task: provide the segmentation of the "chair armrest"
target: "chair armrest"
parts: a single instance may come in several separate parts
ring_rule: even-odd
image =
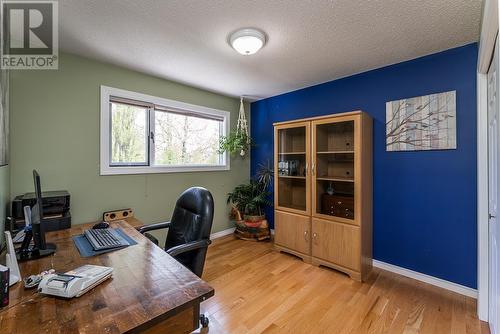
[[[166,252],[170,255],[174,257],[180,254],[190,251],[198,249],[207,247],[211,244],[211,240],[207,239],[202,239],[204,240],[200,240],[191,242],[173,247],[167,250]]]
[[[142,234],[144,234],[146,232],[161,229],[169,228],[171,224],[171,222],[163,222],[159,223],[156,223],[148,225],[141,227],[138,231]]]

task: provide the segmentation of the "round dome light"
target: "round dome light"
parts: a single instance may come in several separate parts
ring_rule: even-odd
[[[260,50],[265,44],[266,38],[265,34],[261,31],[256,29],[250,28],[244,28],[246,29],[241,29],[231,34],[229,40],[230,45],[239,53],[243,55],[250,55],[254,54]]]

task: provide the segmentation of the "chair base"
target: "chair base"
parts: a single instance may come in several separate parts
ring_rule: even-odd
[[[200,314],[200,318],[199,316],[201,326],[204,328],[207,328],[209,325],[209,321],[208,316],[207,318],[204,314]]]

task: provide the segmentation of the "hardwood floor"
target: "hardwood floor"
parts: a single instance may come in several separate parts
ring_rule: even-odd
[[[294,257],[274,251],[271,244],[237,240],[232,235],[215,240],[209,249],[203,278],[215,288],[215,296],[202,303],[202,310],[210,319],[209,329],[197,333],[336,333],[489,333],[487,324],[478,320],[476,313],[476,303],[474,299],[375,268],[366,283],[355,282],[345,275],[330,269],[309,265]]]

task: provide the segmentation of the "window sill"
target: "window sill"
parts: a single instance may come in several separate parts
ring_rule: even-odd
[[[101,176],[112,175],[126,175],[149,174],[176,173],[195,172],[225,171],[231,170],[229,165],[212,166],[208,164],[208,166],[180,166],[176,167],[162,166],[146,167],[148,166],[129,166],[107,167],[101,167],[100,174]]]

